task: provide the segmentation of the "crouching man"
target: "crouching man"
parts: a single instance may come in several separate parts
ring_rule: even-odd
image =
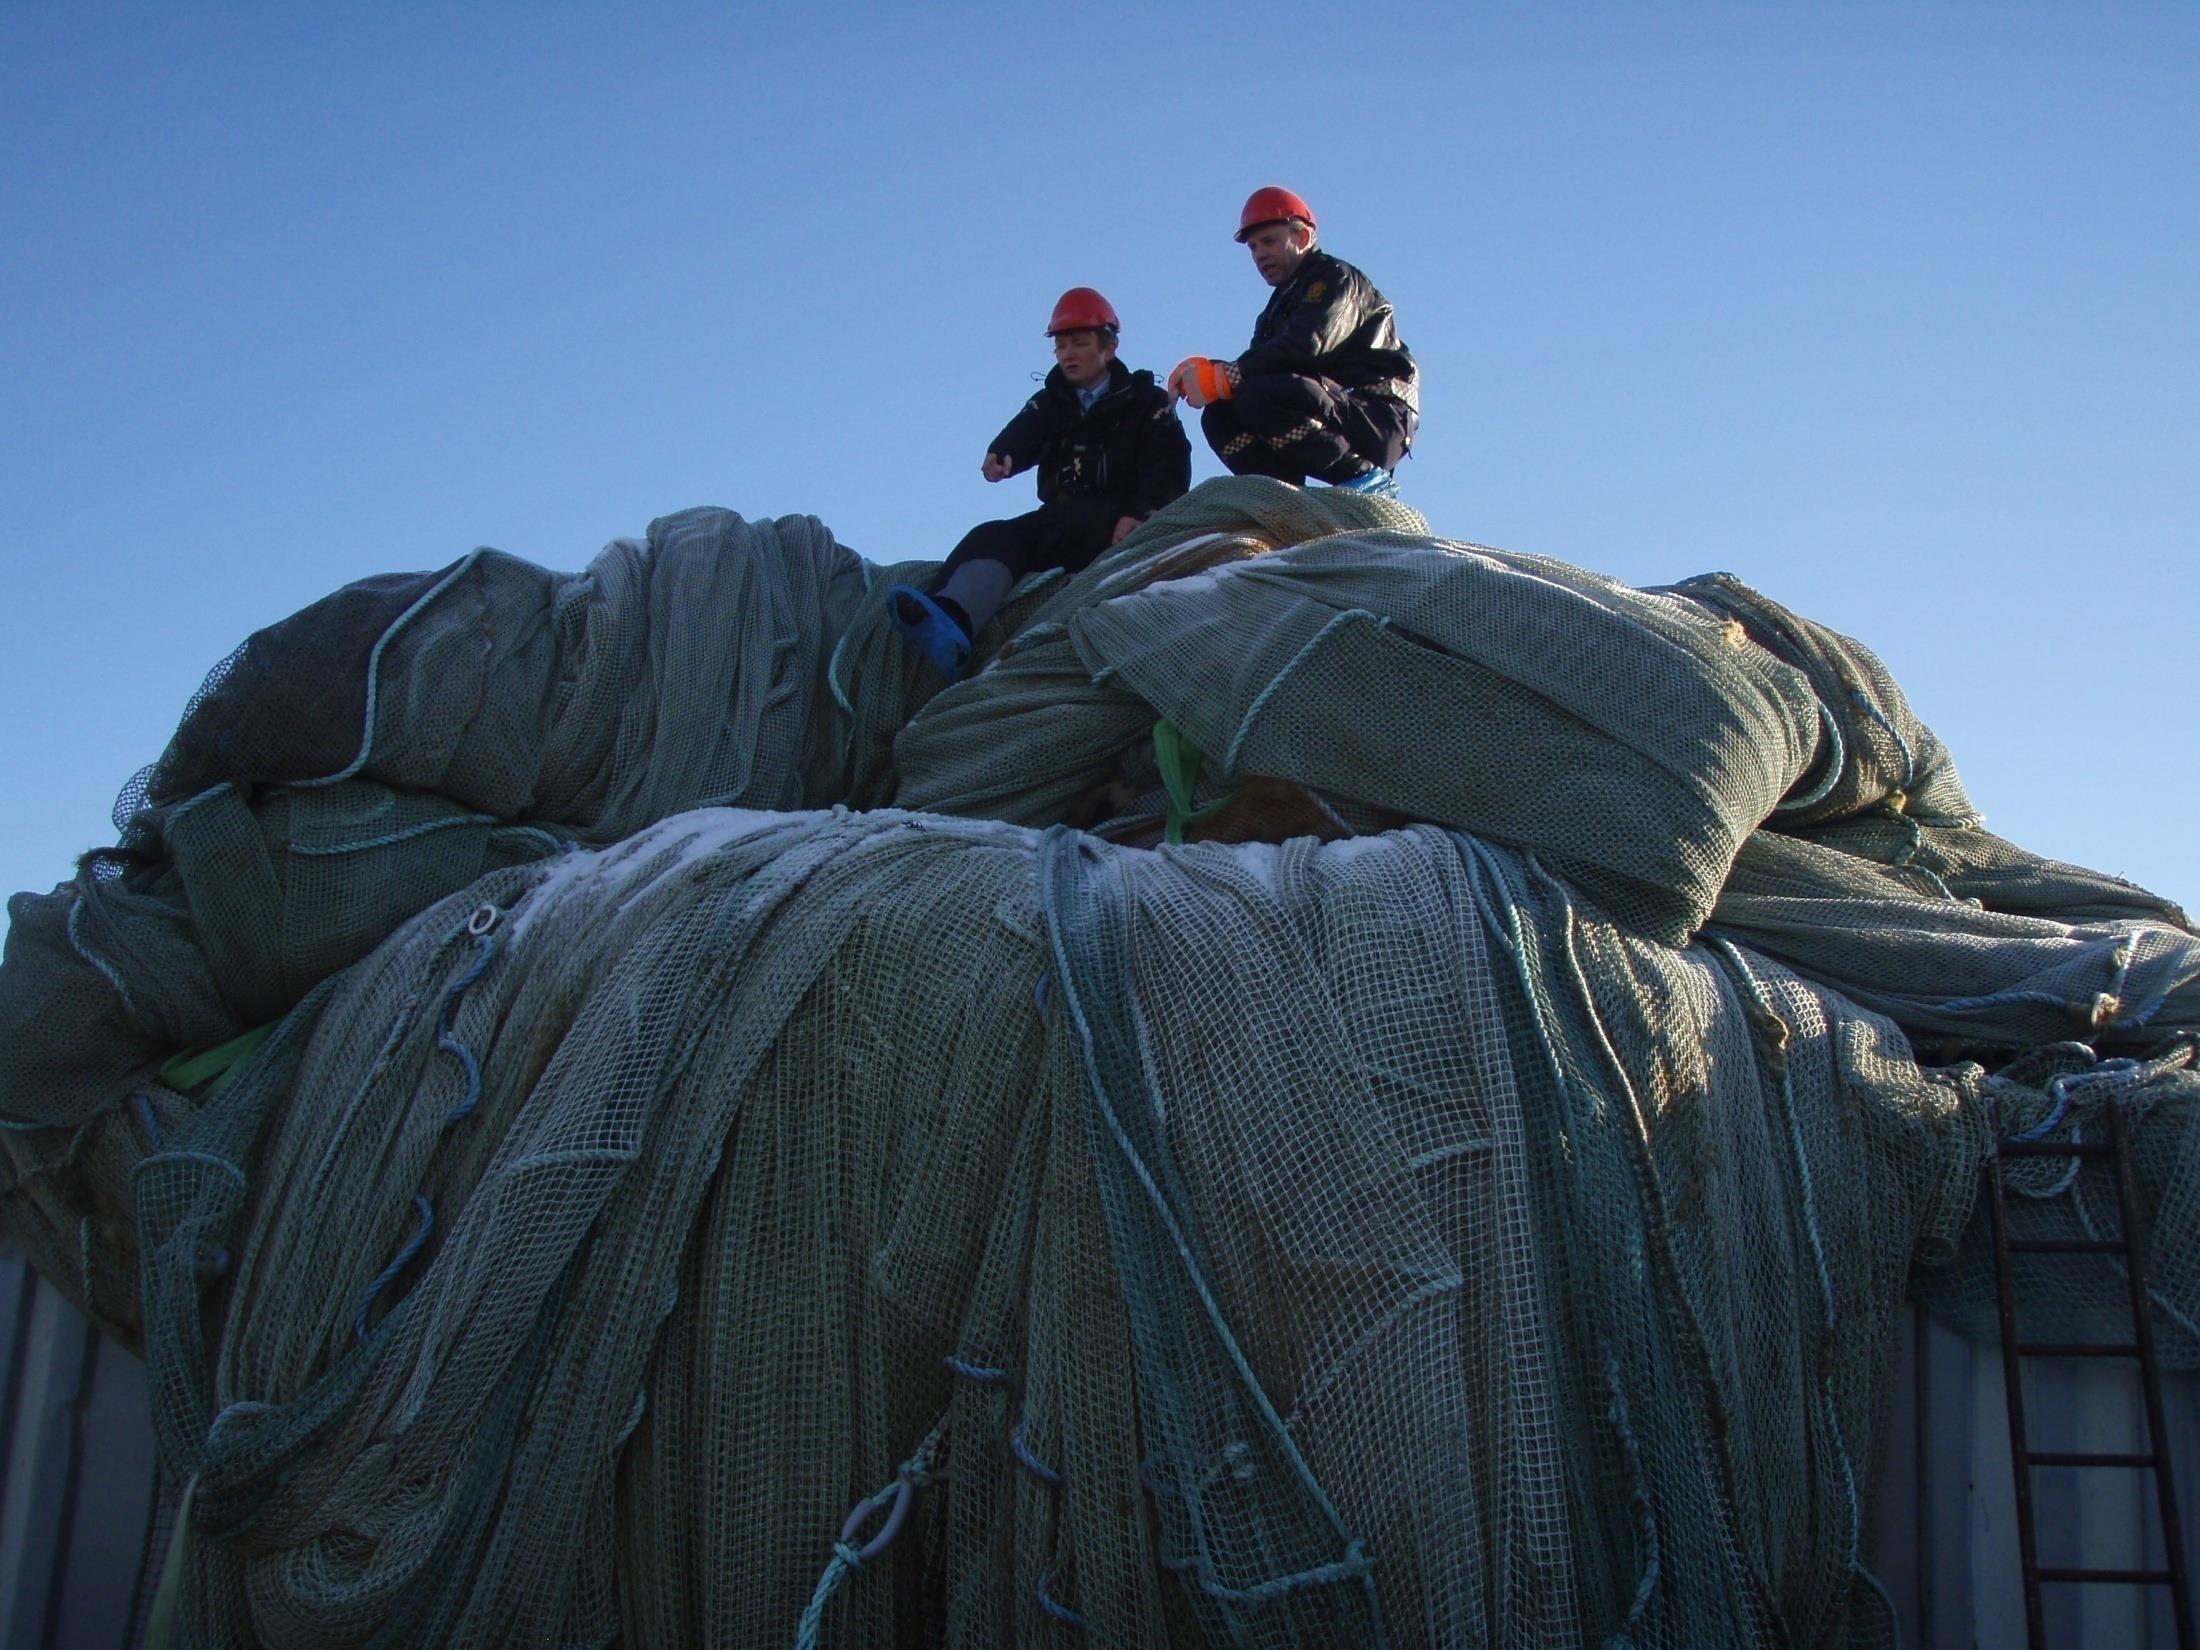
[[[1100,292],[1080,286],[1061,295],[1047,327],[1057,363],[1040,389],[989,445],[980,472],[995,484],[1036,465],[1038,510],[980,524],[963,537],[926,591],[898,585],[888,593],[891,613],[906,640],[949,680],[960,679],[975,635],[988,623],[1019,579],[1048,568],[1079,572],[1152,513],[1189,490],[1190,450],[1170,397],[1148,372],[1130,372],[1117,359],[1119,317]]]
[[[1273,292],[1254,327],[1252,346],[1233,361],[1193,355],[1171,372],[1168,390],[1202,411],[1202,430],[1219,459],[1234,473],[1271,475],[1297,484],[1312,480],[1395,497],[1394,471],[1411,446],[1418,423],[1418,368],[1396,329],[1391,305],[1361,271],[1318,248],[1314,213],[1301,197],[1280,187],[1265,187],[1247,199],[1236,236]]]

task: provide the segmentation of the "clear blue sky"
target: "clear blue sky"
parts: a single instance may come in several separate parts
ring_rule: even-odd
[[[1316,204],[1327,243],[1384,287],[1423,366],[1425,426],[1403,488],[1443,534],[1561,556],[1645,584],[1721,567],[1881,650],[2003,834],[2200,904],[2190,717],[2200,506],[2200,9],[2188,4],[1053,7],[17,4],[0,13],[0,522],[9,611],[0,671],[0,889],[50,886],[96,841],[117,787],[158,751],[201,673],[249,631],[366,572],[438,566],[482,542],[568,569],[657,514],[699,503],[816,515],[874,559],[942,555],[969,522],[1025,504],[1028,480],[987,488],[977,460],[1047,360],[1040,327],[1062,286],[1094,283],[1118,304],[1133,366],[1240,348],[1265,292],[1229,231],[1250,187],[1283,181]]]

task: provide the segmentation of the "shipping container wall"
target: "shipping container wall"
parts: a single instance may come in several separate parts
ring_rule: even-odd
[[[138,1584],[150,1535],[154,1460],[143,1364],[100,1334],[11,1250],[0,1250],[0,1505],[0,1643],[8,1650],[121,1650],[138,1636]]]
[[[1972,1346],[1918,1311],[1901,1343],[1894,1372],[1893,1417],[1877,1500],[1876,1570],[1894,1602],[1903,1645],[1933,1650],[2019,1650],[2027,1643],[2002,1360],[1997,1346]],[[2058,1468],[2032,1471],[2041,1564],[2112,1569],[2161,1569],[2165,1561],[2154,1474],[2132,1468]],[[2135,1365],[2104,1360],[2030,1361],[2024,1388],[2029,1447],[2036,1451],[2145,1454],[2146,1426]],[[2174,1649],[2178,1642],[2166,1587],[2051,1583],[2041,1588],[2048,1643],[2057,1650]],[[2163,1398],[2187,1574],[2200,1568],[2200,1374],[2165,1376]]]
[[[17,1257],[0,1255],[0,1476],[0,1644],[11,1650],[137,1650],[145,1599],[167,1545],[166,1517],[155,1493],[143,1366],[98,1334]],[[1874,1572],[1899,1626],[1901,1644],[1926,1650],[2017,1650],[2026,1643],[2000,1359],[1993,1348],[1974,1348],[1918,1313],[1901,1337],[1889,1395],[1891,1422],[1874,1509]],[[2045,1469],[2035,1475],[2044,1562],[2123,1568],[2164,1562],[2150,1475],[2124,1469]],[[2026,1392],[2035,1448],[2134,1453],[2145,1447],[2136,1376],[2125,1368],[2052,1362],[2036,1369]],[[2052,1585],[2044,1590],[2050,1644],[2060,1650],[2176,1645],[2165,1589]],[[2170,1379],[2165,1393],[2189,1572],[2200,1560],[2200,1376]]]

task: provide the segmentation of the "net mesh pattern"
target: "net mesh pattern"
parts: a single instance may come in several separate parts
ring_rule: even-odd
[[[1029,582],[980,641],[980,673],[943,690],[892,635],[882,593],[925,566],[871,567],[811,521],[688,511],[563,576],[482,551],[439,572],[368,581],[253,638],[208,679],[167,751],[118,803],[122,840],[50,896],[18,895],[0,982],[0,1102],[8,1231],[148,1364],[163,1464],[191,1486],[181,1632],[205,1645],[920,1643],[1681,1645],[1887,1642],[1864,1526],[1891,1335],[1906,1294],[1987,1335],[1993,1294],[1974,1191],[1994,1130],[2096,1137],[2108,1105],[2131,1121],[2164,1358],[2199,1365],[2200,943],[2165,901],[1986,834],[1942,750],[1870,652],[1721,577],[1645,593],[1545,559],[1439,540],[1394,502],[1240,480],[1203,486],[1078,575]],[[2016,1236],[2106,1236],[2115,1201],[2101,1167],[2011,1166]],[[2042,1260],[2020,1286],[2059,1339],[2094,1338],[2125,1296],[2113,1261]],[[223,1077],[171,1061],[260,1028]],[[894,1541],[852,1564],[897,1507]]]

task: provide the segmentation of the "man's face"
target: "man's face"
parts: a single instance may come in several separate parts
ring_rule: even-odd
[[[1114,343],[1105,332],[1091,328],[1056,333],[1053,341],[1056,362],[1072,387],[1079,389],[1091,388],[1105,380],[1115,355]]]
[[[1313,240],[1312,231],[1302,224],[1292,221],[1263,224],[1248,234],[1245,243],[1262,278],[1271,286],[1280,286],[1291,279],[1309,251]]]

